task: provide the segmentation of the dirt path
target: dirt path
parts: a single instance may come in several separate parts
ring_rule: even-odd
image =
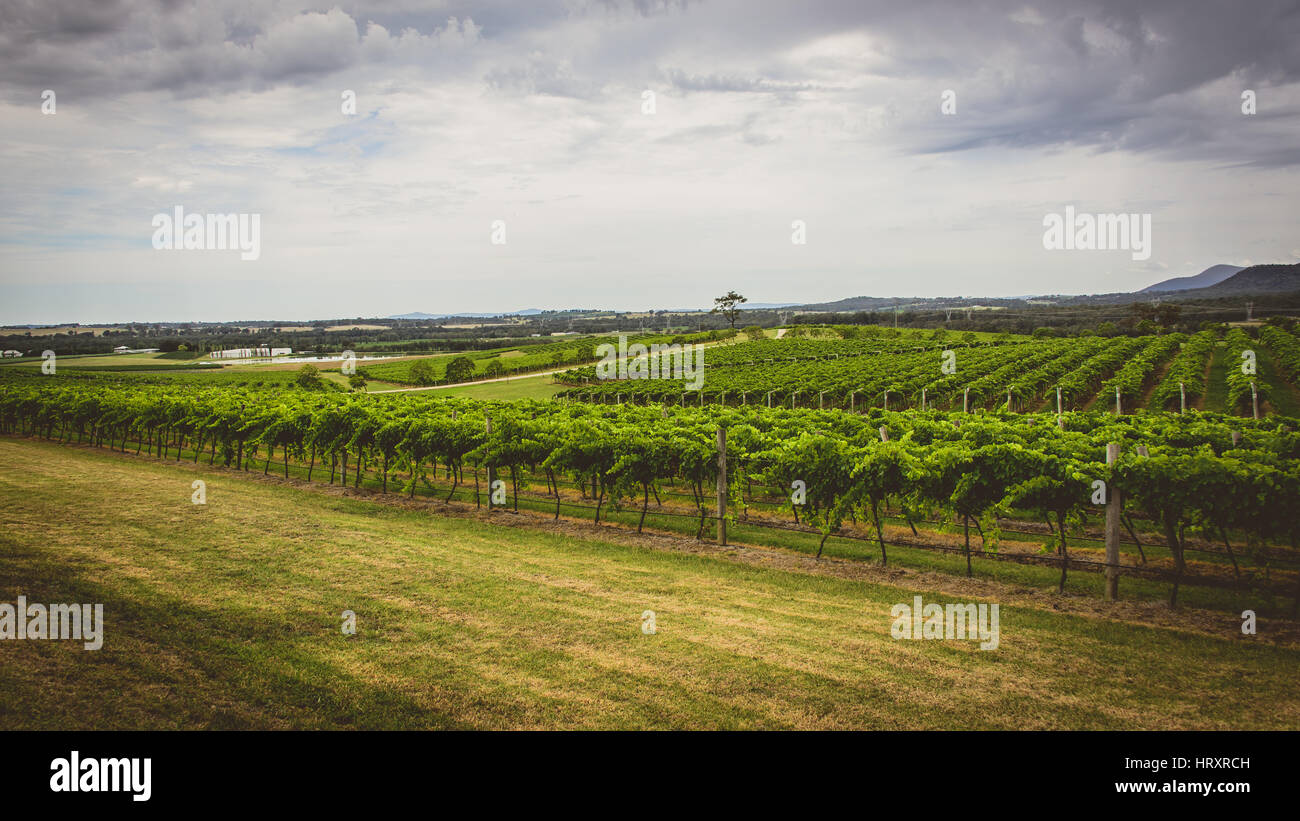
[[[1173,355],[1154,371],[1152,375],[1148,377],[1149,381],[1143,391],[1136,409],[1139,408],[1150,408],[1152,396],[1168,374],[1172,367],[1174,359],[1178,353],[1176,349]]]
[[[516,381],[529,378],[541,377],[560,373],[571,368],[563,368],[553,370],[509,377],[502,377],[465,382],[461,382],[439,385],[371,391],[367,393],[376,394],[423,391],[465,387],[499,382]]]

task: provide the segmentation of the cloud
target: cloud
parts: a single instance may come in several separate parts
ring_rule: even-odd
[[[307,315],[340,298],[330,284],[347,283],[346,310],[392,314],[406,308],[490,309],[501,292],[544,306],[690,304],[696,292],[738,287],[813,300],[902,287],[920,293],[1122,291],[1132,273],[1085,255],[1042,257],[1040,216],[1069,202],[1088,212],[1151,212],[1156,236],[1151,267],[1184,260],[1197,269],[1232,258],[1287,259],[1293,252],[1300,158],[1300,17],[1285,0],[1260,0],[1249,8],[1171,0],[1048,0],[903,4],[881,0],[716,0],[710,3],[481,0],[436,5],[412,0],[216,0],[199,4],[153,0],[0,0],[0,161],[8,173],[0,194],[0,287],[19,281],[145,283],[211,277],[262,279],[273,269],[290,301],[264,308],[278,316]],[[258,273],[217,256],[148,254],[148,217],[179,202],[192,211],[261,213],[265,237]],[[379,268],[419,305],[394,305],[371,292]],[[509,222],[509,245],[495,248],[484,237],[497,218]],[[795,250],[788,241],[791,219],[807,220],[809,244]],[[58,93],[58,114],[41,115],[39,93],[48,87]],[[1257,114],[1242,114],[1241,92],[1256,91]],[[943,90],[956,91],[956,115],[939,110]],[[340,110],[344,89],[356,94],[356,116]],[[642,113],[647,88],[658,96],[654,114]]]

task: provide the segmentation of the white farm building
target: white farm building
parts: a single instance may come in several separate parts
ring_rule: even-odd
[[[266,358],[291,354],[293,349],[286,347],[281,348],[277,347],[260,346],[251,348],[237,348],[211,352],[210,357],[216,359],[244,359],[261,357]]]

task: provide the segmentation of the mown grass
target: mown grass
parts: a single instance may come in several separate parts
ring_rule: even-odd
[[[8,439],[0,441],[0,552],[0,601],[103,602],[106,619],[104,649],[92,653],[71,642],[0,641],[0,728],[19,728],[1300,728],[1299,651],[1227,635],[1222,639],[1021,607],[1002,608],[1000,649],[981,652],[973,642],[892,640],[890,606],[911,600],[914,590],[537,530],[423,512],[67,446]],[[190,503],[194,477],[207,481],[207,505]],[[341,635],[340,614],[356,611],[359,634]],[[641,632],[641,612],[655,610],[658,633]]]
[[[1203,404],[1203,409],[1207,411],[1220,412],[1226,412],[1227,400],[1227,386],[1226,377],[1228,364],[1226,350],[1222,343],[1218,343],[1213,350]]]
[[[439,395],[455,396],[486,401],[505,401],[523,399],[550,399],[567,387],[563,385],[555,384],[551,375],[510,377],[508,380],[440,389]]]
[[[1300,390],[1287,380],[1284,369],[1280,367],[1277,356],[1271,349],[1261,345],[1258,349],[1259,358],[1258,365],[1260,379],[1272,387],[1267,403],[1275,413],[1290,416],[1300,415]]]

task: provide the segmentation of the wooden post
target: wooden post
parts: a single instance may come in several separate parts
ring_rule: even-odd
[[[888,398],[889,392],[887,389],[884,391],[883,404],[883,410],[888,411]]]
[[[882,442],[888,442],[889,438],[888,431],[886,426],[881,426],[879,429],[879,434]]]
[[[1105,597],[1107,601],[1118,601],[1118,595],[1120,551],[1119,552],[1122,504],[1119,491],[1112,483],[1107,485],[1107,499],[1105,525],[1105,554],[1107,566],[1105,570]],[[1118,443],[1108,443],[1106,450],[1106,464],[1113,464],[1119,459],[1120,447]]]
[[[963,392],[963,413],[968,413],[968,398],[969,388],[965,388]]]
[[[1117,384],[1115,391],[1115,412],[1117,416],[1122,415],[1120,387]]]
[[[855,407],[855,403],[856,391],[850,393],[850,411],[853,412]]]
[[[1235,431],[1235,430],[1231,432],[1231,439],[1234,449],[1240,445],[1241,435],[1240,431]]]
[[[726,434],[726,428],[718,427],[716,442],[718,455],[717,496],[717,540],[720,545],[727,545],[726,517],[727,489]]]
[[[488,496],[487,501],[487,507],[489,512],[493,509],[493,500],[495,472],[493,467],[488,466],[487,471]],[[485,419],[485,429],[488,436],[492,434],[492,422],[490,416]]]
[[[1012,390],[1010,386],[1008,386],[1007,393],[1007,411],[1012,413]]]
[[[1186,405],[1185,386],[1183,382],[1179,382],[1180,392],[1180,413],[1185,413],[1186,409]]]
[[[1058,418],[1062,415],[1062,394],[1059,385],[1056,389],[1056,406]]]
[[[823,399],[825,391],[820,391],[818,395],[819,403],[819,410],[824,409],[824,401]]]
[[[1251,383],[1253,418],[1258,420],[1259,414],[1257,394],[1256,384],[1253,380]]]
[[[926,389],[922,388],[921,405],[921,410],[924,411],[926,410]]]

